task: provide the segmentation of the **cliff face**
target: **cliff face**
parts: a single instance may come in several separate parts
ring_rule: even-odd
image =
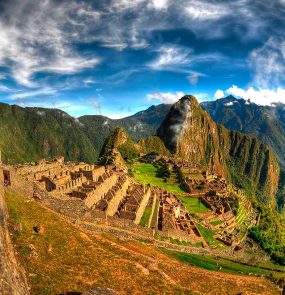
[[[227,171],[225,161],[219,141],[218,127],[211,118],[199,105],[195,97],[191,96],[186,96],[173,105],[158,131],[158,136],[164,141],[167,148],[177,156],[186,160],[202,166],[202,167],[222,176],[227,176]]]
[[[203,168],[222,176],[236,179],[247,178],[254,191],[258,191],[272,199],[277,190],[279,175],[279,167],[275,157],[270,149],[255,138],[240,133],[235,131],[230,131],[214,122],[207,112],[201,108],[195,97],[191,96],[185,96],[172,107],[162,124],[158,130],[158,135],[164,142],[167,148],[178,157],[199,165]]]
[[[25,295],[29,294],[27,283],[22,269],[20,267],[17,262],[12,244],[10,238],[8,230],[7,219],[8,214],[4,199],[3,185],[3,181],[2,177],[3,173],[2,168],[0,168],[0,250],[0,290],[2,295]]]
[[[218,125],[219,136],[221,140],[221,144],[223,147],[224,154],[227,160],[227,165],[230,171],[230,175],[233,171],[231,168],[235,167],[235,171],[240,175],[242,175],[250,181],[254,189],[261,192],[264,196],[275,196],[278,186],[280,170],[274,153],[264,144],[254,137],[249,136],[236,131],[228,131],[225,127]],[[271,204],[275,205],[274,199],[271,199]]]

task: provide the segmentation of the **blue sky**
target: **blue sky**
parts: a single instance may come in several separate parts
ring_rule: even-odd
[[[97,1],[3,0],[0,4],[0,100],[7,103],[28,106],[57,107],[75,116],[86,114],[101,114],[116,118],[126,116],[146,108],[152,104],[173,103],[185,94],[194,94],[200,101],[216,99],[230,94],[252,100],[256,103],[265,105],[274,102],[285,102],[285,0],[270,1],[238,0],[234,1],[186,0],[105,0]]]

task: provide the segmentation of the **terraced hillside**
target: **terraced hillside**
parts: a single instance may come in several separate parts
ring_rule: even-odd
[[[95,234],[69,222],[61,216],[42,206],[33,200],[6,190],[6,200],[10,214],[10,225],[11,231],[20,262],[25,267],[32,295],[79,293],[88,289],[92,286],[112,288],[122,294],[140,294],[192,294],[194,289],[196,294],[236,294],[240,293],[255,294],[279,294],[278,288],[269,281],[263,277],[255,277],[255,275],[267,275],[271,271],[251,268],[251,277],[238,274],[244,267],[228,263],[231,267],[230,273],[225,272],[221,273],[222,270],[211,271],[189,265],[189,261],[195,263],[194,257],[187,260],[186,264],[179,258],[169,253],[165,254],[153,246],[139,241],[132,241],[125,238],[115,237],[109,234]],[[35,225],[41,225],[41,230],[38,234],[34,229]]]

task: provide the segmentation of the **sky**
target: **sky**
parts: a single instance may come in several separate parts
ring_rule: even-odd
[[[59,108],[76,117],[87,114],[99,114],[115,118],[127,116],[155,104],[164,103],[173,103],[186,94],[195,95],[199,101],[214,100],[231,94],[237,97],[248,99],[258,104],[269,105],[274,102],[285,102],[285,0],[238,0],[234,1],[186,0],[97,0],[91,1],[61,0],[0,0],[0,101],[5,103],[32,106]]]

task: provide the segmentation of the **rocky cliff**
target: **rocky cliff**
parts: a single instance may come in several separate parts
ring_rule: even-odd
[[[246,181],[251,186],[253,190],[269,197],[271,202],[277,190],[279,174],[279,168],[275,156],[268,147],[260,142],[255,138],[234,131],[230,131],[223,127],[215,123],[207,112],[201,108],[195,97],[191,96],[185,96],[173,105],[165,119],[158,130],[158,135],[164,142],[167,148],[177,156],[198,165],[219,175],[235,180],[237,184],[242,185],[241,179]]]

